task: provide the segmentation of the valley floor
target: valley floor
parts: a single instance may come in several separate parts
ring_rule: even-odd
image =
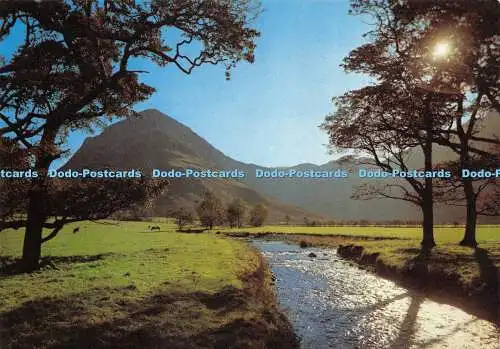
[[[210,234],[192,234],[176,233],[173,224],[159,223],[161,231],[149,232],[147,222],[121,222],[117,225],[84,222],[68,226],[53,240],[44,245],[43,252],[45,268],[33,274],[16,274],[11,267],[21,252],[22,231],[9,231],[0,233],[0,348],[223,348],[297,348],[297,342],[290,325],[278,309],[269,270],[258,253],[246,243]],[[78,234],[71,233],[76,226],[80,227]]]

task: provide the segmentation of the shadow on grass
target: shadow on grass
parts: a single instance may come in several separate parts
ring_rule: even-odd
[[[494,262],[490,258],[487,250],[477,247],[472,255],[451,255],[433,250],[421,250],[417,256],[409,260],[404,267],[410,278],[407,283],[425,291],[427,296],[436,301],[460,307],[466,311],[479,317],[498,324],[499,320],[500,295],[498,282],[499,274]],[[461,264],[466,265],[475,262],[479,263],[480,273],[478,278],[467,284],[463,284],[457,266]],[[415,251],[406,251],[410,253]]]
[[[198,234],[208,232],[206,229],[186,229],[180,230],[176,229],[175,232],[178,233],[185,233]],[[169,232],[173,232],[173,229],[159,230],[154,229],[156,230],[147,230],[139,231],[139,233],[143,233],[145,234],[150,233],[148,234],[154,233]]]
[[[134,296],[133,289],[128,287],[116,289],[97,289],[56,299],[47,298],[28,302],[13,310],[0,314],[0,348],[34,348],[39,347],[55,349],[72,348],[94,348],[98,349],[119,348],[169,348],[173,349],[222,348],[296,348],[292,337],[286,331],[279,314],[272,312],[267,312],[265,307],[252,309],[253,317],[245,316],[253,306],[246,300],[244,291],[231,287],[227,287],[217,294],[195,293],[159,293],[144,299],[129,300]]]
[[[176,232],[183,233],[192,233],[197,234],[207,232],[207,229],[203,228],[188,228],[186,229],[177,229]],[[213,232],[209,230],[208,230],[208,232]]]
[[[106,258],[114,253],[102,253],[104,254],[90,255],[59,256],[50,256],[42,257],[40,261],[40,270],[47,269],[58,269],[57,265],[61,264],[84,263],[88,263],[97,261]],[[16,275],[24,273],[21,266],[21,259],[8,256],[0,256],[0,279],[3,277]]]
[[[485,292],[494,303],[492,304],[494,316],[499,324],[500,322],[500,293],[499,282],[500,274],[498,269],[493,261],[489,256],[488,251],[482,248],[476,247],[474,251],[474,257],[475,257],[480,269],[480,279],[484,282],[485,288]]]
[[[429,272],[429,260],[431,256],[432,249],[426,248],[411,248],[403,250],[401,252],[412,253],[419,252],[416,256],[408,260],[405,264],[404,270],[411,272],[418,275],[422,277],[421,281],[427,281],[426,277]]]
[[[475,263],[476,259],[473,254],[457,254],[433,249],[432,251],[428,252],[428,257],[432,257],[432,263],[437,263],[442,264],[446,266],[455,266],[458,264],[462,264]],[[406,255],[412,260],[409,256],[417,254],[416,258],[423,258],[423,252],[418,248],[401,248],[394,250],[397,252]]]

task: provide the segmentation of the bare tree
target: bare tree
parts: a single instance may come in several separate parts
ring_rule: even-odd
[[[179,208],[173,212],[173,216],[175,219],[178,230],[180,231],[188,224],[192,223],[194,219],[192,212],[185,208]]]

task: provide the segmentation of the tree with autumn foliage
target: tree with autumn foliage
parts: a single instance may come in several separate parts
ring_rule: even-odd
[[[418,98],[407,92],[403,86],[393,82],[366,87],[356,91],[351,91],[335,99],[336,111],[327,117],[322,127],[329,135],[330,144],[334,150],[355,150],[364,155],[368,154],[371,160],[359,163],[370,169],[377,168],[388,173],[395,171],[408,171],[412,152],[420,150],[424,157],[424,170],[432,171],[432,141],[420,136],[425,132],[432,133],[437,125],[431,124],[429,129],[429,107],[434,101],[417,94]],[[368,183],[357,188],[353,194],[353,198],[366,200],[382,198],[399,199],[416,205],[421,209],[423,233],[421,243],[423,247],[430,248],[435,245],[433,229],[434,183],[432,177],[424,178],[406,177],[402,179],[390,178],[380,180],[372,184]]]
[[[436,81],[427,78],[422,69],[422,58],[425,54],[414,42],[411,38],[418,37],[419,27],[398,21],[391,11],[390,1],[353,1],[351,7],[354,14],[372,16],[376,22],[372,31],[366,34],[370,41],[350,52],[344,60],[343,66],[346,71],[367,74],[375,79],[376,83],[357,90],[349,91],[342,96],[334,98],[336,111],[327,117],[322,127],[328,133],[331,146],[341,150],[355,150],[371,156],[372,160],[366,166],[375,166],[386,172],[407,171],[411,151],[420,151],[423,155],[424,161],[422,169],[426,171],[433,171],[432,146],[435,132],[449,121],[445,118],[438,117],[446,105],[447,94],[432,92]],[[403,200],[417,205],[421,208],[423,220],[422,247],[431,248],[435,245],[433,227],[434,216],[433,177],[421,178],[407,177],[402,181],[384,182],[384,185],[366,185],[355,193],[355,198],[370,199],[383,197]]]
[[[13,32],[23,30],[17,49],[10,57],[0,57],[0,136],[19,145],[21,149],[29,154],[29,164],[40,176],[29,181],[29,188],[26,194],[26,219],[21,222],[25,230],[23,262],[26,271],[31,271],[39,266],[43,228],[49,224],[49,215],[43,204],[49,199],[52,188],[47,176],[49,167],[67,151],[66,138],[72,131],[100,127],[115,119],[134,116],[133,105],[147,99],[155,89],[141,82],[140,77],[143,71],[129,68],[130,60],[145,59],[163,67],[174,67],[186,74],[205,64],[225,64],[227,77],[232,67],[241,61],[254,62],[255,39],[260,35],[251,25],[259,10],[258,4],[251,0],[228,1],[164,0],[143,2],[120,1],[75,0],[42,2],[36,1],[5,1],[0,5],[0,41],[10,37],[20,37]],[[18,224],[12,219],[3,224],[4,228]],[[176,35],[166,35],[167,31]]]
[[[438,2],[418,1],[392,2],[391,10],[396,21],[409,25],[420,25],[419,35],[413,42],[423,52],[428,52],[427,57],[423,56],[421,69],[437,83],[433,87],[433,93],[445,93],[449,95],[446,111],[449,124],[433,134],[434,142],[452,150],[458,157],[454,167],[459,174],[464,170],[492,169],[498,164],[500,140],[497,135],[481,135],[481,122],[488,117],[500,117],[500,2],[493,0],[459,0]],[[457,190],[452,191],[458,198],[462,198],[466,208],[466,225],[461,245],[474,247],[477,245],[476,234],[477,215],[484,211],[482,206],[486,201],[480,196],[489,194],[497,180],[478,180],[470,177],[458,176],[459,181],[447,186],[451,188],[458,182]]]
[[[30,185],[29,181],[9,178],[0,178],[0,231],[9,225],[11,221],[21,217],[26,211],[27,199],[27,195]],[[18,143],[12,140],[0,136],[0,169],[23,170],[29,167],[29,159],[28,154],[25,150],[20,148]]]
[[[479,136],[480,122],[492,110],[498,110],[498,64],[500,51],[498,45],[500,4],[496,1],[478,0],[473,7],[470,1],[441,2],[378,0],[352,0],[351,11],[355,15],[369,16],[374,19],[373,30],[365,35],[370,41],[352,51],[343,63],[346,71],[367,74],[374,77],[375,83],[362,89],[351,91],[336,99],[337,111],[327,118],[324,128],[329,132],[331,144],[342,149],[355,149],[372,156],[374,164],[386,171],[394,169],[407,170],[409,157],[418,147],[424,157],[423,170],[432,171],[436,165],[433,161],[432,144],[447,146],[457,154],[459,169],[472,169],[481,158],[485,164],[493,162],[497,155],[489,149],[500,142],[496,137]],[[358,196],[363,198],[386,197],[401,199],[418,204],[423,209],[423,246],[434,246],[432,227],[434,202],[444,193],[435,190],[435,181],[432,177],[419,180],[405,177],[406,184],[366,185]],[[462,245],[475,246],[476,209],[479,186],[474,187],[471,179],[461,178],[461,185],[465,194],[467,210],[467,224]]]

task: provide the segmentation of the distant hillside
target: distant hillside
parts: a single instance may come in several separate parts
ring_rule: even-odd
[[[255,178],[256,169],[273,170],[252,164],[242,163],[227,156],[215,148],[189,128],[156,110],[151,109],[141,112],[141,118],[128,119],[109,126],[99,136],[87,138],[82,146],[64,167],[69,168],[87,167],[92,168],[112,167],[119,168],[139,168],[149,173],[154,168],[241,169],[247,173],[247,177],[240,180],[185,180],[173,179],[167,195],[158,201],[157,214],[165,214],[173,208],[180,206],[193,206],[201,197],[204,190],[210,189],[226,201],[239,196],[248,206],[263,202],[270,208],[272,221],[282,221],[284,216],[288,214],[295,222],[301,222],[306,216],[312,219],[330,218],[337,220],[358,220],[363,219],[378,221],[397,219],[404,220],[420,220],[420,211],[414,206],[403,201],[387,199],[364,201],[350,199],[353,188],[367,181],[357,176],[358,162],[348,157],[320,165],[302,164],[284,169],[297,169],[330,170],[339,168],[350,169],[351,175],[344,179],[269,179]],[[438,206],[435,214],[437,223],[445,223],[463,219],[465,215],[463,209]],[[486,134],[500,132],[500,117],[489,117],[483,124]],[[434,158],[437,162],[453,159],[455,155],[448,149],[436,146]],[[411,168],[423,168],[423,158],[416,152],[411,157]]]
[[[108,127],[99,136],[87,138],[72,158],[62,168],[119,168],[124,169],[133,168],[140,169],[149,174],[154,168],[165,169],[183,169],[187,168],[198,169],[241,169],[240,163],[226,156],[196,134],[192,130],[169,117],[155,110],[144,110],[139,117],[121,121]],[[236,198],[240,198],[248,208],[258,203],[266,205],[269,210],[269,221],[276,222],[282,221],[286,215],[290,216],[292,222],[302,222],[304,217],[319,220],[326,219],[322,216],[290,204],[285,204],[279,200],[258,192],[242,181],[231,179],[215,179],[203,180],[171,179],[167,194],[157,201],[155,209],[157,215],[167,215],[174,209],[180,207],[193,208],[207,190],[211,190],[226,203]]]

